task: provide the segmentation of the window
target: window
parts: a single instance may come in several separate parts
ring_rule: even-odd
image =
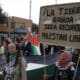
[[[25,29],[25,24],[24,23],[20,23],[19,25],[21,29]]]
[[[12,22],[11,24],[12,28],[16,28],[16,29],[20,28],[21,29],[25,29],[25,23],[16,22]]]
[[[15,29],[15,23],[13,21],[11,24],[11,28]]]

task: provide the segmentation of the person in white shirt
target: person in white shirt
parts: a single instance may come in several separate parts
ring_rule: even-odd
[[[4,56],[5,50],[4,43],[1,43],[0,46],[0,58],[5,59],[5,54]]]

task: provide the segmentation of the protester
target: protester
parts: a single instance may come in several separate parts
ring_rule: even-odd
[[[72,60],[75,64],[76,66],[77,64],[77,63],[79,56],[80,50],[79,49],[75,49],[72,53]]]
[[[6,59],[4,54],[5,52],[4,44],[2,43],[0,43],[0,71],[3,70],[4,67],[6,63]]]
[[[6,39],[4,42],[5,52],[5,54],[6,58],[7,58],[9,50],[8,44],[9,45],[10,44]]]
[[[40,51],[43,56],[44,54],[44,44],[42,43],[40,43]]]
[[[72,60],[75,64],[75,69],[77,66],[77,71],[74,73],[76,73],[75,76],[76,74],[75,78],[76,80],[80,80],[80,58],[78,57],[80,57],[79,53],[80,55],[80,49],[75,49],[72,53],[73,57],[72,55]],[[79,58],[79,62],[78,61]]]
[[[23,53],[24,55],[29,56],[31,55],[32,51],[31,47],[31,43],[25,38],[24,40]]]
[[[44,44],[45,54],[46,55],[50,54],[49,53],[48,48],[48,44]]]
[[[3,41],[0,45],[0,55],[3,56],[1,57],[5,59],[5,49]]]
[[[68,52],[65,51],[61,53],[58,58],[56,63],[55,64],[54,68],[53,75],[52,77],[48,78],[48,80],[72,80],[73,78],[74,71],[75,69],[73,65],[75,64],[72,62],[72,55]]]
[[[19,54],[16,52],[16,47],[15,44],[12,43],[10,44],[9,44],[9,52],[7,57],[7,65],[5,66],[4,75],[5,76],[4,79],[5,80],[7,79],[10,78],[10,80],[18,80],[20,77],[19,77]],[[14,78],[14,79],[11,79]],[[14,77],[13,77],[14,76]]]

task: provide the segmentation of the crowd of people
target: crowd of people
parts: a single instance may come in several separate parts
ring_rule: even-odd
[[[31,48],[30,50],[31,43],[27,41],[27,39],[21,36],[20,36],[15,39],[11,39],[10,37],[6,37],[4,40],[0,40],[0,71],[3,71],[3,77],[2,75],[3,80],[8,80],[9,77],[10,80],[19,80],[17,79],[22,80],[23,80],[23,79],[20,78],[24,76],[24,79],[24,80],[25,80],[26,80],[26,71],[24,71],[25,69],[23,68],[26,68],[26,63],[24,59],[24,55],[29,56],[31,53]],[[21,76],[22,74],[23,76]],[[14,79],[13,78],[14,76]]]
[[[54,66],[54,68],[53,75],[49,77],[50,76],[46,76],[47,78],[47,80],[80,80],[80,49],[76,49],[72,52],[66,51],[65,48],[60,48],[58,52],[57,51],[58,55],[57,59]]]
[[[21,80],[22,75],[24,76],[24,80],[26,80],[26,73],[25,71],[23,72],[19,70],[22,69],[26,66],[26,64],[23,59],[23,56],[30,56],[32,52],[31,49],[31,43],[27,41],[29,40],[23,36],[20,35],[20,37],[19,35],[16,39],[12,39],[8,37],[7,36],[4,40],[0,40],[0,70],[1,69],[4,67],[3,74],[3,80],[7,80],[7,78],[12,78],[13,75],[14,79],[9,79],[12,80],[19,80],[17,79]],[[45,53],[46,55],[53,54],[53,52],[57,53],[58,55],[57,60],[55,64],[55,71],[53,71],[53,75],[52,77],[48,77],[48,80],[73,80],[73,78],[75,78],[74,80],[80,80],[80,60],[79,60],[80,58],[79,57],[80,49],[75,49],[73,53],[72,51],[71,53],[67,51],[65,51],[65,47],[56,46],[58,47],[51,45],[45,45],[41,43],[40,46],[40,50],[42,55],[44,55],[44,50],[45,48]],[[76,77],[74,74],[76,69],[77,69],[76,73]],[[54,51],[50,49],[53,47],[54,47]],[[4,64],[6,66],[1,66],[2,65]],[[23,64],[24,62],[25,66]]]

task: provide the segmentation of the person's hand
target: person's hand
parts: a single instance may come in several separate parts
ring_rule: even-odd
[[[28,51],[25,51],[26,54]]]
[[[44,74],[43,77],[44,80],[47,80],[48,76],[48,74]]]

